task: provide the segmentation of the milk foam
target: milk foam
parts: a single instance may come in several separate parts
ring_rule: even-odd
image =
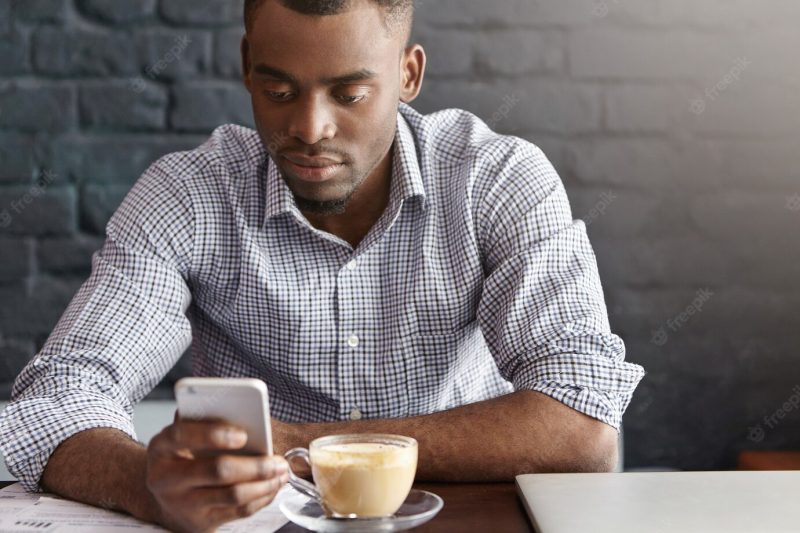
[[[381,443],[337,443],[314,449],[312,453],[312,462],[320,466],[331,467],[348,467],[353,466],[373,468],[385,468],[406,465],[410,462],[416,462],[416,449],[412,447],[406,447]]]

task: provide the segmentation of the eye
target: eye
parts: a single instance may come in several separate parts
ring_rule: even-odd
[[[265,91],[265,94],[271,99],[278,102],[287,101],[293,94],[289,92]]]
[[[336,97],[344,104],[351,105],[357,103],[365,99],[367,95],[358,95],[354,96],[344,95],[340,95]]]

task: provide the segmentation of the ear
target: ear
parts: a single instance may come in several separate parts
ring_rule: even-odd
[[[249,43],[247,39],[247,34],[242,39],[240,47],[244,85],[250,93],[251,91],[251,63]]]
[[[417,43],[406,48],[403,54],[402,61],[402,76],[403,78],[400,90],[400,100],[405,103],[409,103],[416,99],[421,90],[425,72],[426,62],[426,55],[422,46]]]

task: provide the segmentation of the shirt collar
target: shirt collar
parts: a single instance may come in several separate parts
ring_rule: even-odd
[[[389,205],[400,203],[409,198],[419,196],[424,207],[426,195],[420,168],[418,156],[414,135],[411,128],[402,114],[398,112],[393,153],[392,172]],[[298,216],[302,216],[296,205],[293,195],[281,176],[278,167],[268,154],[266,160],[266,181],[265,192],[266,196],[265,213],[265,220],[284,213],[294,213]]]

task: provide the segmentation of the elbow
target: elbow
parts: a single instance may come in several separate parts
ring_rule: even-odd
[[[618,433],[614,428],[596,420],[591,429],[580,432],[574,439],[575,447],[565,460],[566,472],[615,472],[619,458]]]

